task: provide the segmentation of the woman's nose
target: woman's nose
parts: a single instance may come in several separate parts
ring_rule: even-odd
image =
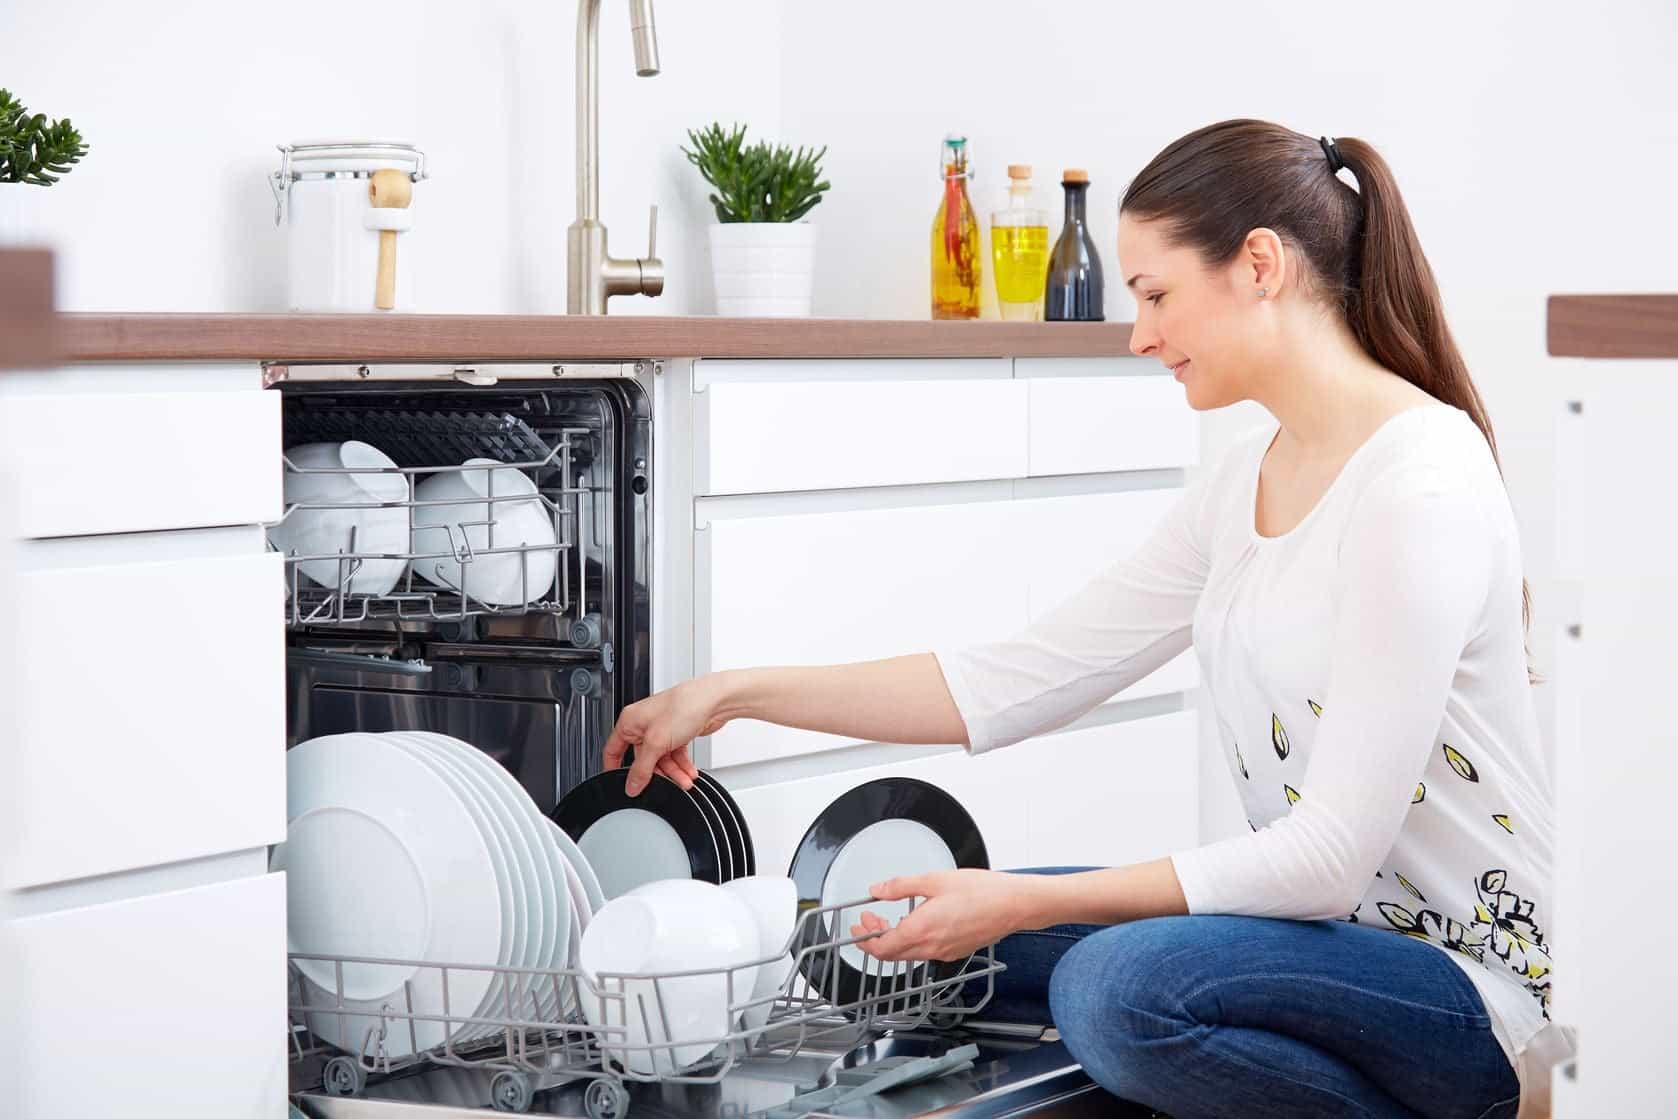
[[[1158,351],[1160,347],[1160,340],[1156,331],[1152,330],[1143,320],[1142,316],[1138,315],[1137,320],[1133,325],[1128,348],[1135,356],[1147,356]]]

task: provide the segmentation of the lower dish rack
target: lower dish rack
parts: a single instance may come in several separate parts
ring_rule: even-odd
[[[951,1029],[989,1003],[1001,965],[989,946],[958,963],[885,963],[851,946],[879,935],[847,936],[842,916],[872,903],[862,899],[801,912],[785,953],[728,967],[653,974],[589,974],[577,968],[532,969],[295,953],[288,958],[292,1092],[359,1097],[372,1086],[429,1067],[470,1069],[491,1077],[488,1103],[494,1111],[521,1113],[547,1088],[583,1082],[583,1104],[590,1119],[624,1119],[631,1106],[627,1082],[714,1085],[743,1063],[791,1062],[805,1052],[843,1050],[889,1031]],[[710,1037],[673,1032],[671,997],[680,983],[691,991],[696,982],[725,992],[727,1030]],[[873,1088],[859,1081],[806,1085],[812,1108],[840,1090],[857,1096],[967,1067],[971,1057],[963,1048],[913,1066],[887,1069]],[[413,974],[375,1010],[345,998],[345,969],[360,966],[403,968]],[[488,973],[500,984],[491,1013],[459,1009],[449,993]],[[780,988],[757,996],[751,990],[759,967],[785,967],[789,956],[794,963]],[[801,1114],[796,1097],[755,1113],[775,1119]],[[307,978],[305,970],[334,975],[333,991]],[[326,1044],[320,1031],[357,1044],[357,1052]],[[441,1033],[443,1042],[422,1047],[421,1040]]]

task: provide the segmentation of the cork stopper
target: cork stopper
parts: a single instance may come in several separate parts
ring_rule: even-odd
[[[1089,183],[1089,175],[1087,170],[1082,168],[1068,168],[1063,173],[1062,180],[1066,183]]]
[[[1007,168],[1007,174],[1010,179],[1015,180],[1029,180],[1032,175],[1032,169],[1031,165],[1018,164],[1010,164]]]

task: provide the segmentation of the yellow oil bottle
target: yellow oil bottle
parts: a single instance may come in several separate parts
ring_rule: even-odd
[[[1048,268],[1049,246],[1048,212],[1032,205],[1031,166],[1015,164],[1008,167],[1009,187],[1008,206],[992,213],[991,232],[992,259],[995,270],[999,312],[1003,319],[1017,321],[1042,321],[1045,284]]]
[[[982,269],[979,225],[968,195],[967,183],[971,176],[966,138],[951,135],[944,138],[941,161],[944,187],[943,195],[932,226],[931,252],[932,318],[937,319],[975,319],[979,318]]]

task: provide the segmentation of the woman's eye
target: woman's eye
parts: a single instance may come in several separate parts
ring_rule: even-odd
[[[1156,306],[1158,306],[1163,297],[1163,293],[1153,293],[1147,297],[1149,302]]]

